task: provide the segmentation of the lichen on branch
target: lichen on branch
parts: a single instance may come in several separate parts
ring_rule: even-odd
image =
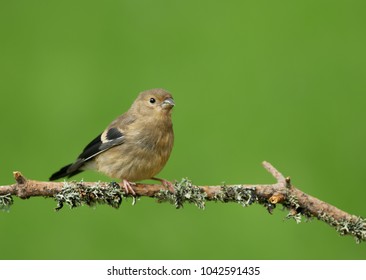
[[[237,203],[245,207],[255,204],[262,204],[271,214],[279,203],[288,211],[286,218],[293,218],[298,224],[304,216],[307,219],[316,218],[332,226],[342,235],[352,235],[358,243],[366,240],[366,222],[364,218],[352,215],[305,193],[293,186],[289,177],[285,177],[268,162],[263,162],[263,166],[267,169],[278,182],[271,184],[207,186],[196,186],[186,178],[174,183],[174,192],[169,191],[161,185],[136,183],[132,187],[136,193],[136,197],[130,194],[126,194],[122,185],[115,182],[106,183],[102,182],[45,182],[27,179],[19,172],[14,172],[15,184],[0,187],[0,209],[7,210],[13,203],[13,195],[24,199],[36,196],[53,197],[57,203],[56,210],[60,210],[65,204],[72,208],[84,205],[93,206],[97,204],[106,204],[118,209],[125,198],[132,196],[134,204],[137,197],[144,196],[153,197],[159,202],[168,202],[181,209],[186,202],[196,205],[199,209],[204,209],[207,201],[213,201],[227,203]]]

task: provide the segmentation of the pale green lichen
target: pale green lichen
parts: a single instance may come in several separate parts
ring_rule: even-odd
[[[302,211],[298,202],[298,198],[296,196],[288,194],[286,197],[286,199],[282,204],[284,208],[285,209],[289,210],[289,212],[286,216],[285,218],[288,219],[293,219],[298,224],[302,222],[302,218],[304,215],[304,213]]]
[[[0,195],[0,210],[8,212],[10,208],[10,207],[13,203],[13,199],[11,195],[9,194],[5,194],[7,195]]]
[[[304,216],[300,213],[292,213],[291,211],[286,215],[286,219],[294,219],[297,224],[301,223],[302,220],[302,216]]]
[[[65,181],[62,189],[59,193],[55,195],[55,200],[57,201],[57,205],[56,210],[60,210],[63,206],[65,204],[69,205],[71,209],[72,208],[83,205],[93,206],[97,204],[106,204],[115,208],[119,208],[120,205],[124,196],[124,192],[123,192],[118,184],[114,182],[112,182],[102,187],[98,182],[94,185],[90,186],[86,186],[81,182],[67,182]]]
[[[163,202],[167,201],[174,205],[177,209],[182,207],[185,202],[191,203],[195,205],[200,209],[205,209],[205,202],[208,198],[207,199],[207,195],[202,188],[193,185],[191,181],[187,179],[183,179],[175,184],[175,192],[173,193],[167,190],[160,190],[155,196],[158,200],[158,202]],[[214,194],[215,195],[208,200],[217,201],[226,203],[230,202],[234,202],[238,203],[243,206],[248,206],[259,201],[255,193],[255,188],[242,187],[238,185],[236,186],[222,186],[220,191]]]
[[[180,182],[176,182],[174,186],[175,193],[173,193],[168,190],[163,189],[158,192],[155,196],[159,202],[163,202],[167,201],[174,205],[178,209],[183,207],[183,204],[187,202],[196,205],[200,210],[205,208],[206,193],[200,188],[196,186],[192,185],[192,182],[186,178],[183,178]]]
[[[233,186],[229,186],[229,187],[224,185],[223,187],[222,185],[220,192],[216,193],[213,198],[212,200],[228,203],[226,202],[234,202],[238,203],[244,207],[248,206],[256,202],[258,202],[258,198],[255,191],[255,187],[250,188],[246,187],[245,188],[240,185]]]
[[[287,207],[294,208],[295,210],[299,208],[300,206],[298,202],[298,198],[296,196],[292,195],[288,195],[287,198],[287,199],[286,203],[285,203]]]
[[[366,219],[361,217],[357,217],[356,219],[350,220],[343,219],[339,220],[337,220],[327,214],[323,212],[319,212],[317,218],[329,224],[334,227],[340,235],[353,235],[355,240],[358,244],[362,241],[366,241]]]

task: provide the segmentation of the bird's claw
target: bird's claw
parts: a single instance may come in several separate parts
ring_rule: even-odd
[[[170,192],[175,193],[175,191],[174,184],[172,182],[165,180],[163,180],[162,183]]]
[[[128,180],[123,179],[123,182],[122,180],[123,187],[126,193],[127,194],[131,193],[134,197],[136,194],[131,185],[136,185],[135,183],[127,181]]]
[[[166,187],[170,192],[175,193],[174,185],[173,183],[169,181],[164,179],[156,178],[155,177],[153,178],[152,179],[160,181],[164,187]]]

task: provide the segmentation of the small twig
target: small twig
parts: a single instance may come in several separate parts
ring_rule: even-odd
[[[301,222],[301,216],[308,218],[314,217],[327,223],[333,227],[342,235],[353,235],[357,242],[366,241],[366,220],[343,211],[327,203],[305,193],[293,186],[289,177],[285,177],[268,162],[262,162],[265,169],[270,172],[277,182],[273,184],[239,185],[211,186],[194,186],[189,180],[184,179],[180,182],[175,183],[175,192],[171,193],[160,185],[152,184],[137,184],[132,186],[137,196],[155,197],[159,202],[168,201],[172,203],[178,208],[182,207],[185,202],[193,203],[200,208],[204,208],[206,200],[212,201],[231,202],[239,203],[245,207],[256,202],[265,206],[271,214],[278,203],[289,210],[288,218],[294,218],[297,222]],[[84,204],[91,205],[98,203],[105,203],[118,209],[124,197],[131,196],[124,193],[122,186],[116,183],[74,182],[44,182],[26,179],[20,172],[14,172],[15,184],[0,187],[0,208],[8,208],[13,202],[12,195],[25,199],[35,196],[54,197],[58,203],[56,210],[60,210],[65,203],[73,207]]]

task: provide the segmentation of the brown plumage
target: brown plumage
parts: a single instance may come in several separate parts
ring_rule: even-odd
[[[157,179],[172,190],[172,183],[153,177],[160,172],[168,160],[173,146],[174,138],[171,116],[171,110],[175,104],[170,93],[162,89],[154,89],[141,92],[128,111],[112,122],[102,133],[86,146],[75,162],[62,168],[51,176],[50,180],[55,180],[64,177],[70,177],[85,170],[96,170],[105,174],[110,177],[122,180],[125,190],[134,193],[129,182],[147,179]]]

